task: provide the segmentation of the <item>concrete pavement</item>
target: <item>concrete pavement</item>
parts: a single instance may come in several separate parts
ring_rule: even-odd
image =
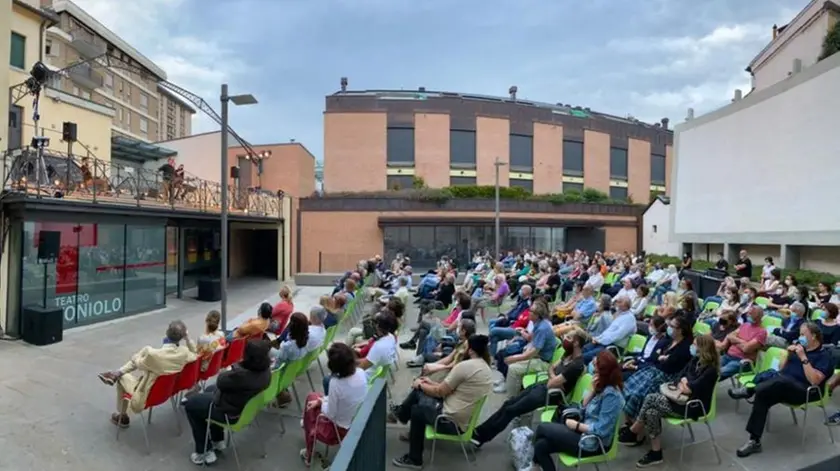
[[[144,344],[157,345],[169,321],[180,317],[194,333],[200,331],[207,310],[218,308],[218,303],[203,303],[192,300],[171,300],[166,310],[65,332],[64,342],[46,347],[33,347],[20,342],[0,342],[0,422],[0,470],[84,471],[95,470],[182,470],[195,469],[188,459],[192,444],[187,423],[180,410],[183,434],[177,435],[176,415],[167,404],[156,409],[149,430],[152,451],[147,455],[138,419],[115,441],[115,429],[107,419],[115,406],[115,390],[99,383],[96,373],[116,368]],[[734,457],[734,451],[746,438],[743,428],[750,409],[745,403],[738,412],[721,387],[718,416],[712,427],[720,446],[723,464],[716,465],[705,426],[694,427],[699,442],[686,448],[684,466],[678,467],[680,430],[666,427],[664,442],[667,464],[655,469],[676,470],[708,470],[791,471],[840,453],[840,445],[830,443],[819,410],[813,410],[807,423],[808,441],[804,449],[799,446],[802,429],[793,427],[789,411],[776,407],[771,413],[772,431],[764,436],[764,453],[743,460]],[[297,455],[304,442],[294,406],[282,411],[288,432],[281,436],[278,417],[269,411],[260,416],[259,423],[237,437],[243,469],[256,471],[304,469]],[[229,298],[232,325],[252,315],[262,300],[276,300],[277,281],[248,280],[231,284]],[[512,469],[504,433],[477,453],[478,465],[488,471]],[[445,443],[439,445],[434,465],[425,468],[436,471],[465,465],[459,446]],[[307,312],[329,288],[299,287],[295,298],[296,310]],[[621,448],[614,470],[630,469],[645,450]],[[399,427],[388,428],[387,447],[388,459],[405,453],[407,445],[398,440]],[[401,400],[415,371],[401,366],[393,391],[394,398]],[[220,469],[237,469],[230,451],[213,466]],[[503,397],[492,395],[482,415],[486,417],[502,403]],[[305,376],[296,383],[301,396],[310,390]],[[321,382],[317,365],[311,372],[317,388]],[[414,320],[417,312],[412,309],[406,318]],[[408,352],[402,352],[402,361],[409,359]],[[835,429],[836,438],[840,443],[840,429]]]

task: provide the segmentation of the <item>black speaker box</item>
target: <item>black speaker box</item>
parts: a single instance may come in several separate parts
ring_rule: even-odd
[[[73,122],[64,122],[62,130],[62,140],[66,142],[77,142],[77,124]]]
[[[30,344],[38,346],[44,346],[60,342],[63,338],[63,309],[56,307],[45,307],[36,306],[23,308],[23,322],[22,337],[24,341]]]
[[[197,298],[199,301],[214,302],[221,300],[221,286],[220,279],[216,278],[206,278],[198,280],[198,294]]]
[[[56,231],[39,231],[38,248],[38,258],[41,262],[39,263],[55,263],[59,254],[61,233]]]
[[[233,165],[230,169],[230,178],[234,179],[238,179],[240,175],[240,171],[239,167]]]

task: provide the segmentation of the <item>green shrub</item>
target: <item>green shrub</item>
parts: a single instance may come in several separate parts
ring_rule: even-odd
[[[808,270],[793,270],[781,269],[783,276],[791,274],[796,278],[799,283],[808,286],[811,290],[815,287],[817,283],[823,281],[833,285],[836,281],[840,280],[840,276],[828,273],[819,272]],[[671,264],[679,267],[681,263],[681,259],[677,257],[673,257],[655,254],[648,254],[648,260],[652,263],[660,263],[664,266]],[[692,266],[693,269],[704,270],[715,266],[715,262],[694,259]],[[762,265],[754,263],[752,277],[753,280],[760,280],[762,272]]]
[[[818,60],[823,60],[840,51],[840,20],[838,20],[825,36],[822,46],[822,50]]]

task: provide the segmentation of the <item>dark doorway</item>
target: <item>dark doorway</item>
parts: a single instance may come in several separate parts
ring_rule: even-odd
[[[231,239],[229,272],[230,278],[253,277],[279,279],[278,246],[278,229],[234,229]]]
[[[23,108],[16,105],[12,105],[9,110],[8,131],[8,144],[7,149],[9,150],[21,148],[23,136],[22,130],[23,124]]]

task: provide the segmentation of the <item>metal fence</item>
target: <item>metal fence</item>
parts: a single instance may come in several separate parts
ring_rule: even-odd
[[[175,175],[165,176],[162,171],[138,166],[128,166],[87,156],[74,156],[49,149],[40,160],[37,150],[31,147],[8,151],[3,154],[2,176],[3,190],[8,193],[16,193],[38,198],[57,198],[103,204],[166,208],[174,210],[220,213],[221,207],[222,191],[228,191],[228,206],[231,213],[270,218],[282,217],[282,197],[270,191],[236,187],[205,180],[185,172],[182,176]]]
[[[386,434],[387,396],[387,377],[375,380],[369,389],[364,401],[361,405],[329,469],[331,471],[378,471],[386,469]]]

